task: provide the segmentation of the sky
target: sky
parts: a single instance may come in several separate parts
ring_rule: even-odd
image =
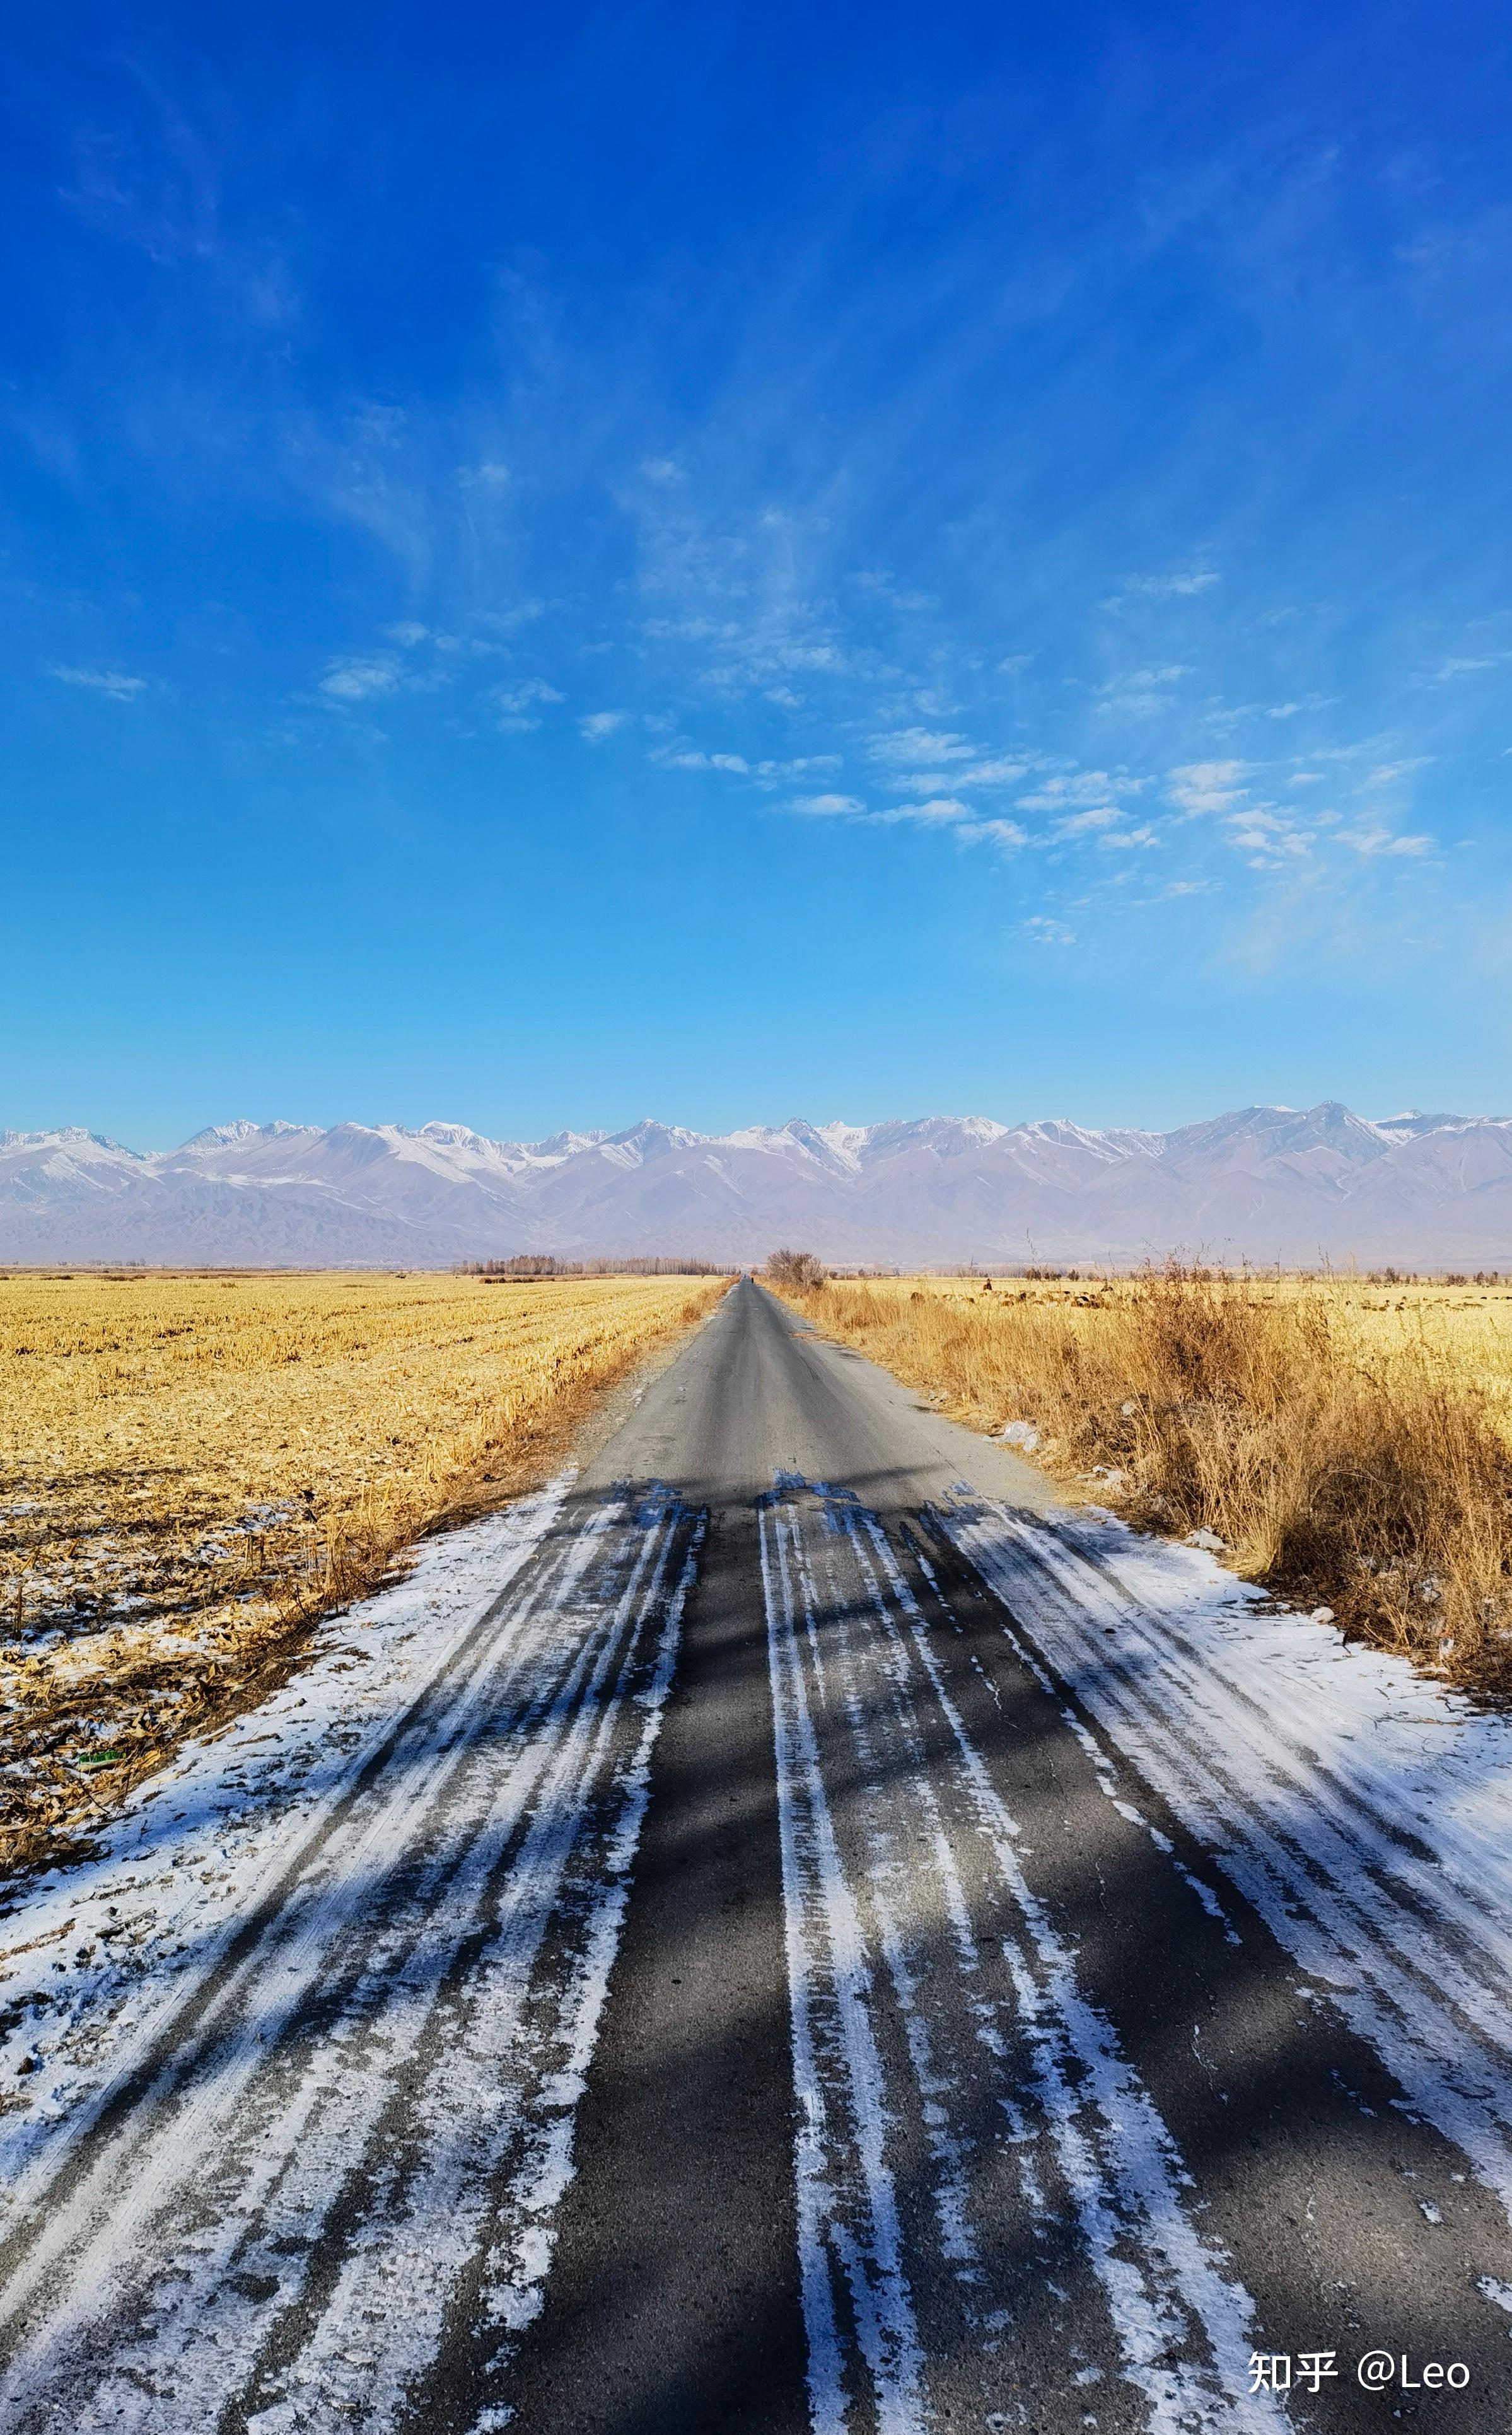
[[[146,1148],[230,1118],[466,1123],[507,1138],[657,1117],[700,1128],[947,1112],[1166,1126],[1254,1101],[1509,1113],[1512,507],[1512,19],[1492,5],[846,6],[289,6],[79,7],[11,13],[0,132],[1,1127],[79,1124]]]

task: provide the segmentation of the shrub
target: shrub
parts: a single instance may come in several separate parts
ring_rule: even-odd
[[[812,1293],[826,1285],[826,1271],[817,1257],[809,1252],[781,1249],[772,1252],[767,1259],[763,1272],[768,1281],[778,1288],[799,1293]]]
[[[1024,1300],[830,1285],[805,1305],[825,1329],[872,1354],[912,1385],[944,1390],[960,1416],[995,1431],[1013,1419],[1033,1422],[1043,1440],[1042,1461],[1069,1480],[1101,1469],[1117,1475],[1120,1508],[1130,1519],[1182,1535],[1203,1528],[1220,1536],[1240,1573],[1292,1595],[1322,1598],[1344,1625],[1468,1684],[1512,1689],[1512,1451],[1504,1414],[1462,1359],[1419,1333],[1384,1345],[1364,1338],[1342,1289],[1327,1280],[1272,1291],[1250,1281],[1173,1266],[1091,1297]]]

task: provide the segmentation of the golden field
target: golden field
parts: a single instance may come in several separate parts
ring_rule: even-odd
[[[715,1305],[726,1279],[613,1276],[503,1285],[467,1276],[261,1273],[233,1276],[139,1273],[0,1277],[0,1864],[33,1858],[163,1759],[177,1739],[257,1697],[293,1660],[313,1615],[374,1584],[401,1548],[442,1521],[502,1501],[547,1475],[599,1394]]]
[[[1039,1433],[1034,1458],[1069,1489],[1171,1533],[1213,1532],[1238,1572],[1291,1597],[1326,1602],[1342,1624],[1469,1688],[1512,1691],[1512,1286],[1372,1285],[1359,1279],[1232,1276],[1173,1269],[1115,1279],[925,1278],[836,1282],[789,1296],[823,1331],[872,1356],[952,1416],[988,1434],[1023,1421]]]

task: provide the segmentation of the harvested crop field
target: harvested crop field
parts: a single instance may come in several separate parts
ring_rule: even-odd
[[[1256,1278],[1172,1269],[1116,1279],[928,1278],[839,1281],[787,1295],[821,1330],[880,1362],[953,1417],[994,1435],[1006,1430],[1072,1494],[1110,1506],[1135,1523],[1218,1543],[1236,1570],[1294,1598],[1320,1600],[1344,1626],[1469,1689],[1512,1691],[1512,1287],[1498,1284],[1381,1285],[1352,1278]]]
[[[103,1804],[156,1767],[178,1739],[251,1702],[296,1662],[312,1618],[372,1586],[404,1547],[442,1522],[505,1501],[553,1469],[600,1393],[715,1306],[725,1279],[611,1276],[514,1285],[450,1275],[126,1273],[0,1278],[0,1867],[32,1859],[87,1826]]]

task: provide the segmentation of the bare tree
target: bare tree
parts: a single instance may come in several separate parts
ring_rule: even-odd
[[[818,1258],[809,1252],[779,1249],[770,1254],[765,1264],[764,1273],[773,1285],[799,1292],[812,1291],[826,1283],[826,1271]]]

